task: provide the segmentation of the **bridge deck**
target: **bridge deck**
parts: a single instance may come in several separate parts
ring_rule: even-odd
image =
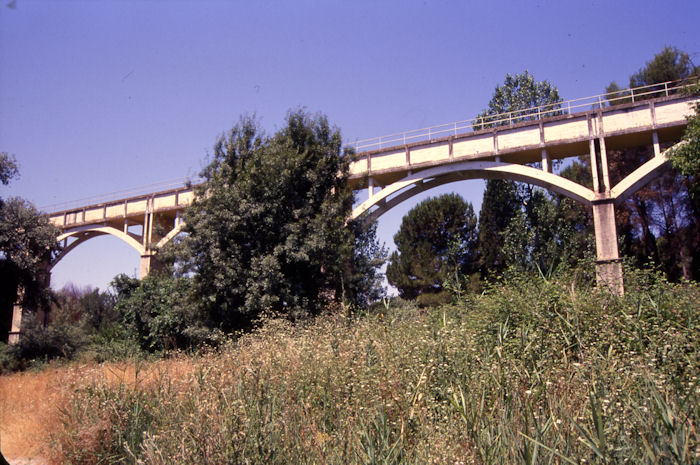
[[[590,140],[603,137],[608,149],[651,144],[654,131],[661,143],[679,140],[697,97],[672,95],[643,101],[613,106],[490,128],[358,153],[350,166],[350,184],[355,189],[367,188],[370,176],[375,186],[385,186],[404,178],[410,173],[435,166],[468,161],[499,161],[509,163],[524,164],[541,161],[544,149],[548,158],[557,159],[588,154]],[[131,225],[144,224],[145,215],[157,212],[161,222],[174,221],[178,212],[191,203],[194,197],[194,186],[176,188],[78,207],[49,214],[50,221],[63,230],[94,224],[101,224],[123,229]]]
[[[158,213],[161,218],[174,221],[178,212],[191,203],[194,198],[194,192],[195,186],[185,186],[177,188],[89,205],[83,207],[55,212],[49,215],[50,221],[59,228],[66,229],[91,224],[102,224],[112,226],[121,230],[125,225],[135,225],[143,223],[145,215],[149,213]]]
[[[404,178],[408,173],[435,166],[466,161],[495,161],[498,157],[502,162],[524,164],[541,161],[543,148],[551,160],[589,154],[589,140],[604,137],[608,150],[652,144],[652,133],[656,132],[661,143],[679,140],[686,123],[686,117],[693,113],[691,105],[698,97],[673,95],[644,101],[517,123],[507,126],[500,126],[408,144],[382,148],[358,154],[350,169],[351,185],[356,188],[367,187],[366,177],[371,176],[375,185],[385,186]]]

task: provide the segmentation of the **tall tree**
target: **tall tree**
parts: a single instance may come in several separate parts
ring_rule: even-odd
[[[593,252],[593,225],[591,209],[565,196],[548,193],[541,189],[534,189],[522,209],[518,211],[515,217],[507,226],[503,234],[504,239],[503,256],[506,265],[521,270],[534,271],[538,269],[542,272],[549,273],[562,266],[575,266],[581,258]],[[574,162],[561,172],[562,176],[583,185],[591,184],[590,172],[580,163]]]
[[[340,131],[330,127],[325,116],[311,116],[301,110],[288,114],[285,127],[271,137],[264,136],[252,118],[244,118],[232,130],[217,141],[211,162],[202,173],[205,180],[193,205],[185,211],[186,237],[182,243],[187,270],[194,271],[194,291],[211,324],[227,330],[247,325],[263,311],[275,311],[294,318],[319,311],[327,301],[342,299],[348,263],[352,263],[355,244],[352,230],[344,226],[354,199],[346,181],[348,165],[351,154],[342,150]]]
[[[478,115],[476,129],[495,126],[506,125],[518,122],[536,119],[538,114],[536,109],[540,109],[539,116],[553,116],[561,112],[559,103],[561,99],[557,89],[548,81],[535,81],[534,76],[527,71],[514,75],[507,74],[503,84],[496,87],[486,109]]]
[[[397,288],[401,296],[407,298],[415,298],[422,294],[441,292],[446,278],[456,271],[465,274],[475,271],[477,263],[476,257],[477,221],[471,204],[464,201],[458,194],[446,194],[439,197],[426,199],[410,210],[403,219],[399,230],[393,238],[398,250],[391,254],[386,273],[388,282]]]
[[[486,277],[499,275],[506,268],[506,261],[503,253],[504,239],[504,233],[513,219],[517,217],[521,207],[521,201],[517,194],[515,183],[507,180],[494,179],[487,182],[479,215],[478,232],[478,247],[479,265],[482,275]]]
[[[535,205],[529,201],[536,189],[507,180],[488,180],[479,217],[479,250],[481,271],[484,276],[496,276],[504,270],[506,262],[503,252],[504,234],[512,220],[516,219],[524,206],[529,203]],[[556,87],[546,80],[536,81],[533,75],[527,71],[514,75],[507,74],[503,84],[496,87],[487,108],[478,115],[476,129],[509,124],[537,118],[538,112],[531,110],[540,108],[539,116],[553,116],[561,113],[560,106],[561,98]],[[524,212],[532,215],[535,210],[531,209]],[[534,223],[535,219],[531,218],[525,223]]]
[[[670,158],[673,166],[690,184],[690,191],[692,196],[697,199],[700,195],[700,103],[695,103],[692,115],[688,117],[688,123],[683,138],[684,144],[674,149],[671,154]],[[692,92],[700,94],[700,82]]]
[[[10,328],[13,303],[17,301],[27,310],[48,310],[52,294],[47,285],[46,265],[60,249],[56,240],[58,230],[28,202],[20,198],[11,198],[0,203],[0,296],[0,328],[6,335]]]
[[[60,249],[56,240],[58,230],[28,202],[20,198],[13,197],[7,200],[0,199],[0,330],[4,335],[10,330],[13,304],[18,301],[24,308],[34,310],[48,310],[52,295],[46,284],[45,266]],[[15,157],[3,152],[0,155],[0,183],[7,185],[19,172]]]

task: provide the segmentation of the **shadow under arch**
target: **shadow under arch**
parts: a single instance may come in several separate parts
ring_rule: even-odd
[[[463,180],[478,179],[505,179],[530,183],[558,193],[571,198],[586,205],[591,205],[595,197],[594,191],[563,177],[524,165],[485,161],[471,161],[435,167],[419,171],[391,184],[355,208],[351,215],[351,219],[356,219],[369,211],[374,207],[378,207],[369,213],[367,220],[374,221],[392,208],[412,197],[426,190],[446,184]]]

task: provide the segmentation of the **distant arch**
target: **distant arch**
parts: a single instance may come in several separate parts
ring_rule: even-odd
[[[412,174],[387,186],[354,209],[351,215],[351,219],[356,219],[374,207],[379,207],[369,213],[369,220],[375,220],[395,206],[412,197],[426,190],[446,184],[462,180],[477,179],[506,179],[525,182],[542,187],[573,199],[585,205],[591,205],[595,197],[594,191],[565,178],[530,166],[507,163],[484,161],[470,161],[429,168]]]
[[[68,238],[75,238],[76,240],[72,242],[61,250],[60,254],[53,259],[49,266],[49,270],[53,268],[60,260],[79,245],[92,238],[104,235],[111,235],[118,238],[126,243],[133,248],[142,256],[146,254],[146,249],[144,245],[133,236],[120,230],[110,226],[97,226],[89,225],[82,227],[75,228],[58,236],[57,240],[59,243]]]

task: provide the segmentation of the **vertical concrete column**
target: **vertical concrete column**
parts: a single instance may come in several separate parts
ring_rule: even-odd
[[[595,233],[597,258],[596,263],[596,278],[598,285],[606,288],[616,295],[624,295],[623,275],[621,263],[619,255],[617,235],[616,230],[614,200],[605,194],[601,194],[592,204]]]
[[[546,149],[542,149],[541,153],[542,161],[542,170],[548,173],[552,173],[551,160],[548,153]]]
[[[660,145],[657,131],[652,132],[652,140],[654,153],[655,157],[660,157],[661,155]]]
[[[593,191],[597,193],[600,192],[600,187],[598,171],[598,158],[596,153],[595,144],[595,140],[591,139],[589,142],[589,151],[590,157],[591,171],[593,186]]]
[[[20,287],[17,292],[17,299],[13,306],[13,312],[11,325],[11,329],[8,335],[8,344],[11,345],[18,343],[20,338],[23,312],[22,302],[24,294],[24,289]]]
[[[607,155],[605,140],[603,137],[599,137],[599,153],[600,163],[602,172],[603,192],[609,192],[611,187],[610,185]]]
[[[49,321],[49,309],[44,308],[32,309],[26,308],[23,302],[25,291],[21,284],[17,290],[17,297],[13,307],[11,327],[8,337],[8,344],[15,344],[20,341],[23,319],[33,314],[42,324],[47,325]],[[38,281],[42,287],[49,288],[51,275],[48,263],[44,263],[38,273]]]
[[[157,257],[155,252],[150,251],[145,254],[141,256],[140,260],[139,279],[143,279],[151,272],[160,269],[162,266]]]

